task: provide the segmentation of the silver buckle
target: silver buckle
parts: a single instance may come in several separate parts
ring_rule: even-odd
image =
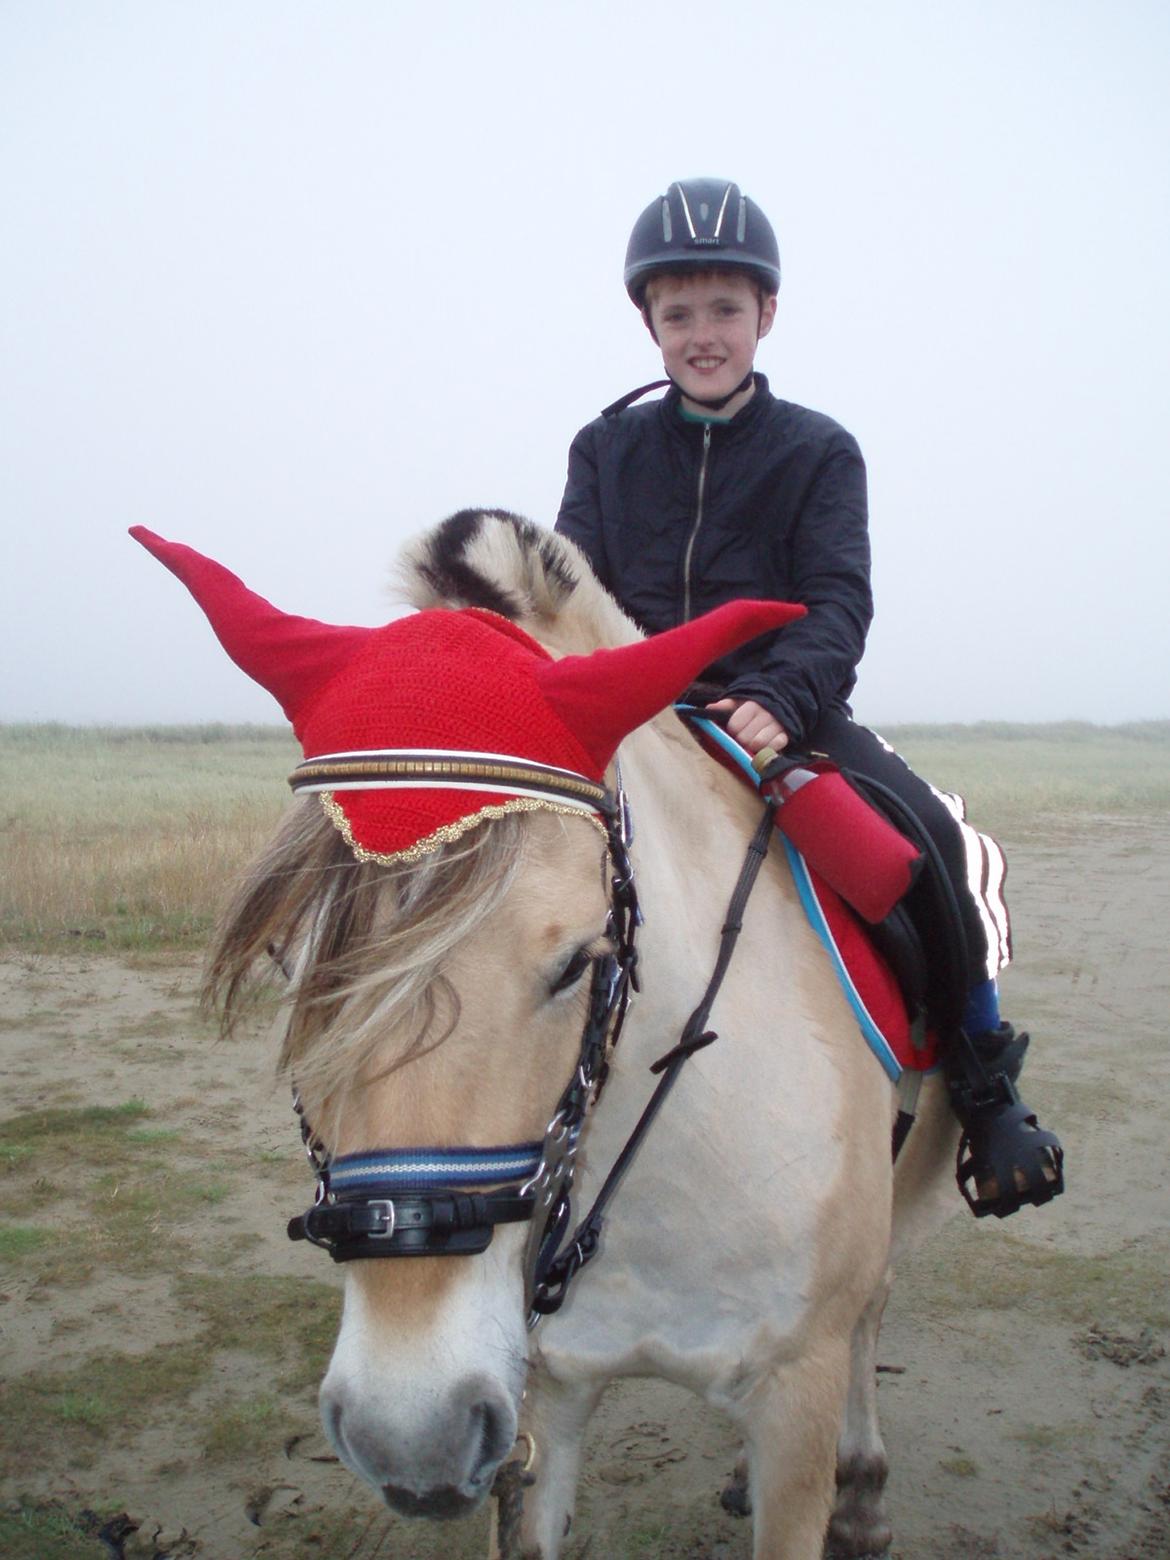
[[[367,1209],[380,1215],[386,1223],[386,1228],[372,1233],[389,1238],[393,1236],[396,1226],[396,1213],[394,1201],[389,1199],[382,1199],[378,1200],[370,1200],[366,1205]]]

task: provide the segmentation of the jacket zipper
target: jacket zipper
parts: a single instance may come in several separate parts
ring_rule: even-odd
[[[711,423],[707,421],[704,425],[703,438],[703,446],[697,486],[697,502],[694,522],[688,537],[684,558],[684,577],[683,622],[689,622],[691,618],[691,567],[694,545],[702,522],[705,488],[711,442]]]

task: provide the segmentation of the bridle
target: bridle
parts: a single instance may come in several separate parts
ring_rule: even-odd
[[[632,831],[628,804],[619,780],[614,793],[578,775],[570,776],[577,798],[582,782],[592,789],[591,808],[603,822],[611,868],[608,932],[614,950],[595,961],[577,1062],[540,1141],[490,1148],[389,1149],[331,1157],[307,1122],[299,1096],[293,1096],[303,1141],[318,1182],[314,1206],[288,1223],[288,1237],[323,1247],[337,1263],[358,1259],[475,1254],[489,1246],[496,1224],[531,1221],[523,1268],[530,1323],[561,1308],[571,1279],[597,1254],[605,1210],[687,1057],[718,1037],[704,1027],[740,930],[743,911],[772,835],[774,806],[769,802],[751,843],[728,910],[714,972],[677,1045],[651,1066],[660,1080],[587,1215],[568,1237],[579,1138],[588,1112],[600,1097],[634,992],[638,989],[635,938],[641,919],[629,853]],[[544,771],[528,782],[555,796],[560,772]],[[293,789],[324,789],[320,761],[315,761],[310,785],[299,785],[294,771]],[[383,763],[392,755],[360,755]]]
[[[294,1100],[306,1152],[318,1181],[314,1206],[288,1223],[288,1235],[324,1248],[336,1262],[371,1258],[475,1254],[487,1248],[497,1223],[533,1222],[525,1258],[526,1292],[537,1305],[571,1212],[571,1192],[580,1133],[589,1109],[599,1096],[637,983],[635,935],[641,919],[629,851],[631,832],[628,804],[619,783],[615,794],[585,777],[529,765],[520,777],[514,762],[476,753],[460,768],[457,755],[362,754],[302,764],[290,781],[297,790],[321,790],[343,773],[349,783],[378,775],[409,776],[417,784],[422,764],[431,759],[444,784],[473,782],[477,788],[515,789],[522,778],[527,792],[588,805],[604,825],[611,872],[607,930],[613,950],[594,962],[587,1010],[574,1070],[540,1141],[490,1148],[389,1149],[332,1157],[317,1137],[296,1094]]]

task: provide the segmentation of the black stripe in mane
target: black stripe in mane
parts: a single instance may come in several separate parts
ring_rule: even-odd
[[[557,594],[570,595],[577,584],[552,535],[522,517],[501,509],[466,509],[447,518],[428,536],[425,554],[414,562],[418,573],[443,601],[491,610],[515,621],[524,615],[526,582],[523,578],[516,580],[517,592],[509,591],[501,581],[487,577],[466,559],[467,550],[490,522],[512,527],[520,554],[541,572]]]

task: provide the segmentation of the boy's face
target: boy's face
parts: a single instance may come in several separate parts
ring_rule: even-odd
[[[751,369],[758,341],[770,331],[776,314],[776,297],[761,302],[754,282],[743,274],[728,271],[708,273],[693,277],[668,275],[653,279],[647,289],[648,323],[660,347],[666,371],[684,393],[700,400],[712,400],[731,394]]]

